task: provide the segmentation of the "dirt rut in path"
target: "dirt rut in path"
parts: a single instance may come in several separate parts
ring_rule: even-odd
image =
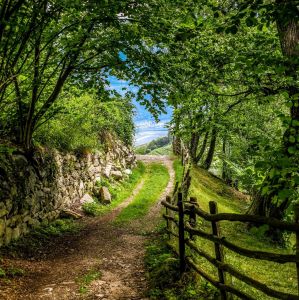
[[[147,283],[144,268],[144,247],[147,237],[141,235],[141,231],[148,231],[153,229],[159,217],[160,201],[152,207],[148,215],[144,218],[133,223],[119,228],[111,223],[124,207],[130,203],[143,186],[142,181],[134,191],[133,195],[114,210],[101,218],[85,218],[82,222],[85,226],[79,234],[58,238],[54,245],[30,259],[5,259],[6,263],[23,268],[27,272],[24,276],[0,287],[0,299],[14,300],[19,299],[71,300],[82,299],[92,299],[115,300],[129,299],[134,300],[146,299],[144,294],[147,289]],[[173,189],[174,173],[172,166],[172,161],[167,157],[157,157],[146,156],[137,158],[146,162],[160,162],[166,165],[170,173],[171,179],[163,195],[163,199]],[[78,288],[84,289],[83,277],[87,274],[93,274],[97,271],[101,273],[101,277],[93,281],[85,293],[80,293]]]

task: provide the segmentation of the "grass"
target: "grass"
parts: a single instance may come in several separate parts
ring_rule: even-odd
[[[0,266],[0,278],[12,278],[22,276],[26,273],[25,272],[23,269],[16,267],[11,267],[1,268]]]
[[[171,155],[172,153],[172,146],[173,145],[169,144],[162,147],[158,148],[157,148],[148,153],[150,155]]]
[[[145,145],[141,145],[135,148],[134,151],[136,154],[145,155],[147,150],[147,144],[143,144]]]
[[[82,294],[84,294],[88,292],[88,286],[94,281],[101,278],[102,275],[100,271],[96,269],[91,269],[93,270],[90,270],[85,274],[76,280],[79,285],[79,292]]]
[[[240,271],[251,277],[264,283],[270,287],[288,293],[297,293],[297,285],[295,264],[288,264],[280,265],[275,263],[247,258],[239,255],[227,249],[226,248],[225,253],[226,262],[230,264]],[[248,199],[232,189],[228,187],[220,180],[216,178],[205,170],[194,168],[192,172],[192,182],[190,195],[197,197],[200,207],[207,211],[209,201],[213,200],[217,202],[219,212],[238,213],[244,213],[249,205]],[[293,253],[292,249],[281,248],[273,243],[262,235],[257,229],[248,230],[245,224],[225,221],[221,223],[222,234],[228,240],[240,246],[253,250],[260,250],[269,251],[277,253]],[[267,296],[236,279],[232,278],[233,285],[257,299],[273,299]],[[198,258],[197,262],[203,269],[216,278],[218,270],[202,258]],[[203,250],[214,255],[214,248],[213,243],[197,237],[197,245]],[[210,223],[203,221],[200,226],[207,232],[211,232]]]
[[[149,240],[146,247],[145,260],[145,266],[149,284],[149,288],[147,294],[148,298],[154,300],[198,300],[217,299],[218,292],[209,284],[201,282],[198,277],[194,272],[188,272],[182,277],[179,276],[179,260],[167,244],[167,235],[164,234],[162,230],[159,230],[154,237]]]
[[[181,181],[183,177],[183,167],[180,160],[176,158],[173,162],[173,167],[175,171],[175,182],[181,182]]]
[[[166,167],[160,164],[153,163],[153,164],[148,165],[145,176],[145,180],[144,184],[142,188],[129,205],[125,208],[122,211],[118,216],[115,221],[117,223],[121,223],[140,218],[146,215],[151,205],[158,200],[161,194],[165,188],[169,180],[169,174]]]
[[[145,166],[142,162],[138,161],[137,163],[137,167],[133,169],[132,173],[127,180],[124,181],[117,185],[112,185],[108,182],[101,182],[101,184],[108,187],[113,199],[112,203],[108,205],[104,205],[96,201],[91,203],[87,203],[82,206],[83,209],[86,214],[92,216],[99,216],[104,214],[110,211],[130,196],[132,192],[140,182],[145,174]]]
[[[76,233],[81,229],[81,225],[71,219],[58,219],[46,225],[42,225],[38,227],[33,230],[27,235],[22,237],[17,240],[13,241],[8,245],[1,248],[1,252],[9,254],[11,256],[30,256],[37,252],[44,247],[50,244],[54,237],[59,237],[68,234],[72,234]]]

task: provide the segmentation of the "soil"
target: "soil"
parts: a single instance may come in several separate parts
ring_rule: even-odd
[[[145,245],[151,237],[149,233],[145,236],[144,232],[152,232],[160,219],[160,201],[172,192],[174,181],[174,172],[171,159],[167,156],[138,156],[139,159],[146,162],[159,162],[165,164],[170,174],[170,179],[167,187],[161,197],[144,218],[118,227],[112,222],[124,207],[128,206],[143,185],[143,181],[138,185],[130,197],[112,211],[101,217],[94,218],[85,217],[79,221],[85,226],[79,233],[66,235],[58,238],[42,249],[30,256],[23,258],[17,258],[3,257],[2,263],[23,269],[26,275],[6,281],[1,279],[0,299],[12,300],[21,299],[31,300],[36,299],[55,300],[72,299],[100,299],[104,300],[129,299],[147,299],[145,295],[148,287],[144,264]],[[100,278],[93,281],[88,287],[85,293],[80,292],[80,279],[91,271],[97,271],[101,273]]]

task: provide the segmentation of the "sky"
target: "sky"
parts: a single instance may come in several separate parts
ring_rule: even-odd
[[[136,127],[135,140],[135,147],[149,142],[155,139],[160,137],[167,136],[168,132],[165,126],[170,120],[172,111],[170,107],[167,108],[167,114],[161,114],[159,118],[160,120],[157,124],[154,119],[150,113],[146,110],[144,106],[140,105],[134,98],[132,101],[136,108],[136,113],[134,117],[134,122]],[[127,88],[132,91],[138,89],[134,87],[130,87],[128,82],[121,80],[117,79],[116,77],[110,76],[109,79],[110,84],[109,89],[115,90],[121,94],[125,93],[121,88]]]

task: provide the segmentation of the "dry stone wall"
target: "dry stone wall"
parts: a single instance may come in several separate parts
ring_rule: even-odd
[[[0,153],[0,245],[11,243],[11,240],[16,239],[42,223],[46,223],[58,217],[61,211],[70,207],[78,205],[85,194],[91,192],[95,185],[102,177],[114,177],[118,179],[130,172],[135,163],[135,157],[132,151],[120,143],[114,143],[114,148],[105,152],[89,153],[80,155],[79,157],[71,154],[66,154],[53,150],[49,151],[37,151],[29,158],[20,153],[6,154]]]

